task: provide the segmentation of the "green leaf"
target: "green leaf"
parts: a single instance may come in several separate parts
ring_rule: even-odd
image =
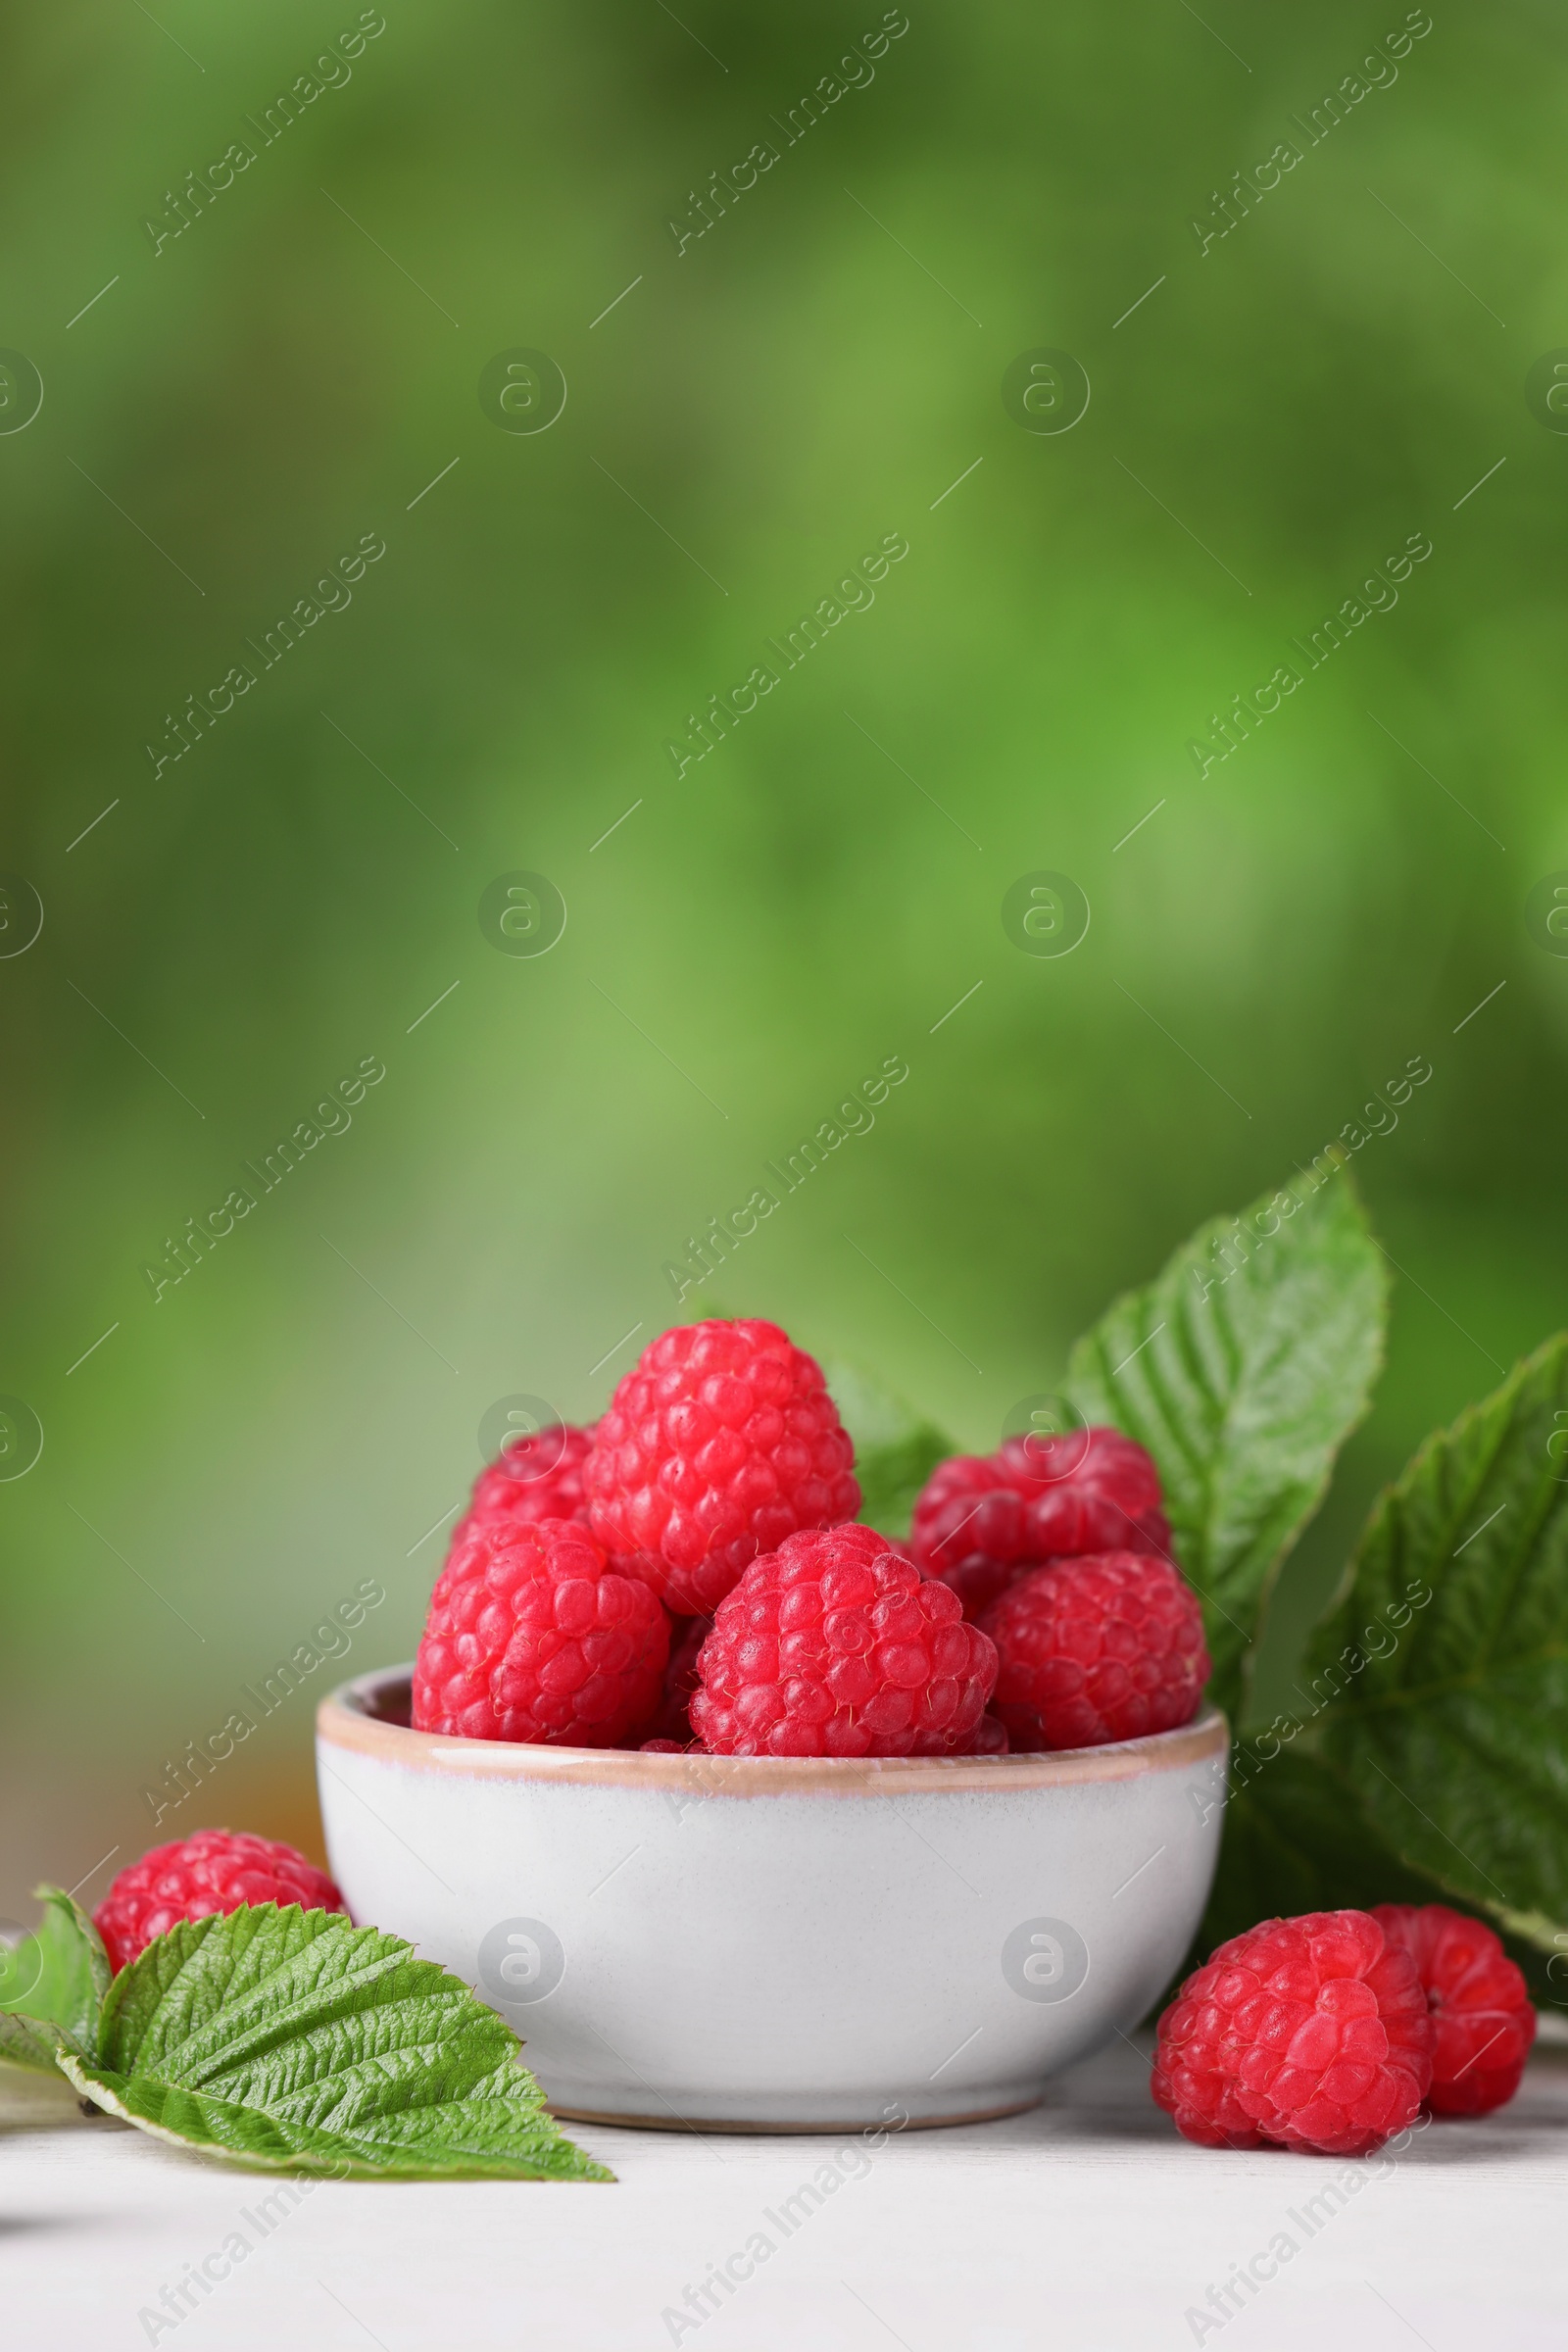
[[[1233,1777],[1251,1768],[1245,1786],[1234,1778],[1216,1879],[1200,1935],[1205,1951],[1267,1918],[1349,1907],[1367,1909],[1384,1902],[1423,1903],[1448,1899],[1447,1887],[1403,1864],[1369,1823],[1351,1786],[1320,1759],[1291,1747],[1259,1757],[1239,1748],[1232,1762]]]
[[[0,2063],[35,2072],[52,2073],[57,2071],[58,2037],[52,2030],[20,2014],[0,2011]]]
[[[46,1885],[33,1890],[45,1907],[38,1929],[14,1947],[0,1946],[0,2059],[38,2071],[54,2071],[62,2035],[83,2055],[91,2055],[96,2045],[100,2009],[111,1981],[110,1965],[95,1927],[67,1892]]]
[[[1373,1826],[1350,1781],[1337,1768],[1298,1746],[1282,1747],[1266,1735],[1234,1752],[1218,1870],[1205,1915],[1182,1974],[1205,1959],[1219,1943],[1270,1917],[1345,1908],[1369,1910],[1382,1903],[1442,1903],[1487,1914],[1526,1975],[1538,2004],[1563,2006],[1568,2001],[1567,1965],[1548,1973],[1567,1942],[1553,1944],[1549,1923],[1520,1917],[1471,1899],[1445,1875],[1425,1872],[1401,1858]]]
[[[532,2077],[519,2063],[516,2037],[465,1984],[395,1937],[322,1911],[267,1904],[178,1925],[116,1977],[104,2007],[96,2063],[63,2051],[60,2064],[74,2084],[112,2113],[199,2152],[248,2165],[355,2177],[402,2176],[578,2180],[612,2178],[561,2134]]]
[[[1119,1298],[1073,1351],[1065,1387],[1090,1424],[1110,1423],[1145,1446],[1159,1467],[1178,1561],[1203,1599],[1215,1702],[1237,1717],[1245,1715],[1249,1660],[1270,1591],[1287,1554],[1323,1496],[1339,1446],[1364,1415],[1381,1361],[1388,1288],[1385,1266],[1348,1174],[1320,1162],[1288,1191],[1262,1199],[1237,1219],[1215,1219],[1178,1250],[1152,1285]]]
[[[839,1358],[822,1362],[827,1385],[856,1447],[856,1474],[861,1489],[860,1520],[888,1537],[903,1540],[907,1538],[913,1505],[923,1485],[939,1462],[960,1451],[958,1445],[863,1369]]]
[[[1441,1872],[1426,1872],[1403,1858],[1382,1838],[1344,1773],[1313,1753],[1288,1749],[1260,1766],[1253,1755],[1254,1779],[1232,1792],[1216,1882],[1195,1950],[1202,1958],[1218,1943],[1266,1918],[1351,1907],[1368,1910],[1387,1902],[1420,1905],[1437,1902],[1487,1917],[1525,1975],[1538,2006],[1568,2007],[1567,1936],[1539,1915],[1517,1914],[1494,1902],[1478,1900]]]
[[[1322,1750],[1354,1788],[1369,1818],[1392,1848],[1497,1917],[1540,1921],[1535,1939],[1543,1941],[1568,1920],[1568,1337],[1561,1334],[1516,1367],[1498,1391],[1429,1441],[1376,1505],[1348,1574],[1344,1595],[1311,1643],[1306,1670],[1320,1703]]]

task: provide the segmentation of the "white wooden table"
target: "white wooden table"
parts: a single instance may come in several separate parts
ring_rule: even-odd
[[[298,2198],[272,2179],[200,2164],[114,2122],[82,2119],[66,2089],[8,2075],[0,2088],[0,2345],[12,2352],[101,2352],[152,2342],[189,2352],[651,2352],[675,2344],[731,2352],[1150,2352],[1200,2342],[1239,2352],[1556,2351],[1568,2345],[1568,2063],[1558,2050],[1538,2057],[1514,2105],[1491,2120],[1431,2126],[1396,2163],[1211,2153],[1185,2145],[1148,2100],[1146,2065],[1127,2047],[1064,2077],[1038,2112],[984,2127],[898,2133],[870,2154],[844,2138],[693,2136],[576,2128],[576,2137],[616,2171],[617,2186],[319,2184]],[[220,2278],[175,2321],[160,2299],[205,2262]],[[1264,2281],[1226,2304],[1207,2295],[1250,2263]],[[726,2261],[741,2282],[686,2301]]]

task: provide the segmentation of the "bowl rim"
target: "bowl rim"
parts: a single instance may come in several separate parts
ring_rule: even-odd
[[[983,1789],[1009,1791],[1131,1780],[1226,1756],[1230,1729],[1223,1711],[1207,1705],[1187,1726],[1142,1739],[1074,1750],[1002,1756],[912,1758],[774,1758],[567,1747],[484,1740],[421,1732],[372,1715],[369,1703],[413,1677],[413,1663],[370,1670],[323,1696],[317,1714],[318,1748],[348,1750],[408,1770],[442,1777],[640,1789],[668,1795],[756,1797],[809,1792],[837,1796],[957,1793]]]

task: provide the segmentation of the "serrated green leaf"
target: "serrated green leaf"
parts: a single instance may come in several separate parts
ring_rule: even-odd
[[[1537,2001],[1562,2006],[1568,1997],[1563,1965],[1550,1975],[1551,1957],[1561,1953],[1547,1921],[1528,1920],[1473,1899],[1446,1874],[1423,1871],[1399,1856],[1369,1819],[1350,1780],[1335,1766],[1298,1746],[1280,1747],[1265,1740],[1238,1750],[1232,1760],[1232,1784],[1215,1885],[1184,1975],[1221,1942],[1270,1917],[1345,1908],[1372,1909],[1380,1903],[1443,1903],[1487,1916],[1524,1971]]]
[[[20,2014],[0,2011],[0,2063],[33,2072],[55,2073],[58,2065],[59,2037],[53,2029]]]
[[[111,1980],[109,1963],[95,1927],[67,1892],[46,1884],[33,1890],[45,1907],[38,1929],[14,1947],[0,1946],[0,2059],[37,2071],[54,2071],[62,2035],[83,2055],[91,2055],[96,2045],[100,2008]]]
[[[1245,1716],[1249,1654],[1280,1566],[1324,1494],[1339,1446],[1364,1415],[1381,1361],[1388,1288],[1385,1267],[1344,1168],[1255,1202],[1241,1218],[1213,1220],[1177,1250],[1151,1286],[1120,1298],[1073,1350],[1065,1388],[1090,1424],[1110,1423],[1148,1447],[1160,1471],[1178,1561],[1203,1599],[1215,1701],[1235,1717]]]
[[[125,2119],[197,2151],[245,2164],[358,2177],[390,2175],[552,2180],[612,2179],[560,2132],[508,2027],[462,1983],[395,1937],[325,1912],[268,1904],[177,1925],[115,1979],[103,2011],[96,2063],[66,2052],[61,2065],[77,2087]]]
[[[1235,1786],[1227,1806],[1219,1866],[1200,1936],[1205,1950],[1268,1918],[1349,1907],[1368,1909],[1382,1902],[1422,1903],[1448,1899],[1449,1890],[1438,1881],[1403,1864],[1368,1821],[1351,1786],[1320,1758],[1287,1747],[1262,1759],[1239,1749],[1232,1772],[1251,1770],[1245,1786]]]
[[[1426,1443],[1397,1482],[1379,1499],[1353,1559],[1342,1598],[1311,1643],[1306,1670],[1326,1706],[1320,1735],[1324,1753],[1352,1785],[1371,1821],[1395,1851],[1495,1914],[1568,1923],[1568,1334],[1518,1364],[1499,1390]]]
[[[862,1368],[840,1359],[825,1359],[822,1366],[829,1390],[856,1448],[856,1474],[861,1489],[860,1520],[891,1539],[907,1538],[914,1501],[937,1463],[960,1451],[958,1445]]]

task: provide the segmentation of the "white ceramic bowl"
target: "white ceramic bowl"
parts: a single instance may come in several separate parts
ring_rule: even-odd
[[[408,1729],[410,1668],[366,1675],[324,1699],[318,1717],[318,1785],[332,1871],[356,1918],[398,1934],[467,1981],[516,2029],[551,2102],[564,2115],[642,2126],[787,2130],[976,2120],[1037,2103],[1045,2080],[1143,2017],[1179,1963],[1202,1911],[1217,1855],[1228,1734],[1220,1713],[1151,1739],[1061,1754],[937,1760],[742,1759],[533,1746],[444,1738]]]

